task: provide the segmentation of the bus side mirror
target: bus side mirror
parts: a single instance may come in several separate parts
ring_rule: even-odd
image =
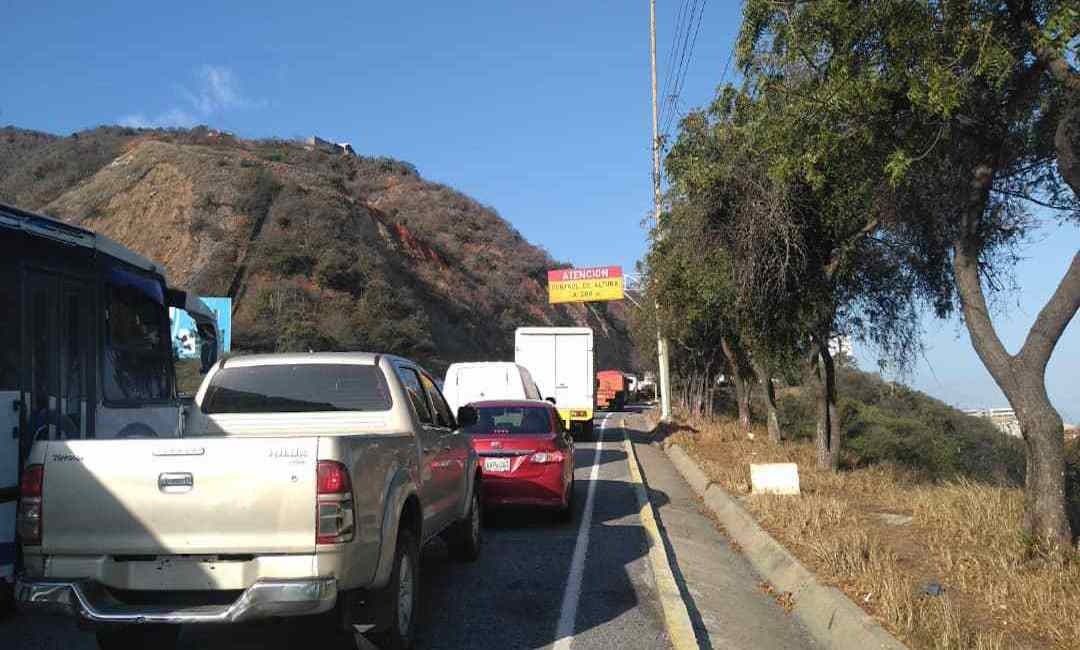
[[[219,357],[219,348],[216,329],[208,327],[201,327],[198,329],[200,348],[200,374],[206,374],[217,361]]]
[[[459,407],[457,414],[457,420],[459,428],[464,428],[475,425],[478,421],[478,413],[476,408],[467,405]]]
[[[556,399],[553,397],[549,397],[545,398],[545,402],[546,401],[553,405],[556,405]]]

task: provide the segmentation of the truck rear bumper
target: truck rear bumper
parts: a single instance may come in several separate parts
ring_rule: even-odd
[[[16,597],[20,610],[30,613],[57,614],[78,617],[93,623],[106,624],[140,624],[144,623],[193,624],[236,623],[269,618],[313,615],[331,610],[336,605],[338,590],[337,580],[333,576],[307,579],[261,580],[250,586],[232,603],[224,605],[187,605],[183,606],[131,604],[119,601],[104,587],[94,581],[45,579],[19,580],[16,585]]]

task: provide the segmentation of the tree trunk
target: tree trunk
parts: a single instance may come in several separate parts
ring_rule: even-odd
[[[741,430],[748,433],[751,427],[750,394],[750,386],[743,369],[740,352],[727,337],[721,337],[721,347],[731,369],[732,383],[735,389],[739,424]]]
[[[1055,146],[1059,173],[1076,195],[1080,197],[1080,91],[1073,90],[1064,111],[1055,134]]]
[[[1025,386],[1020,389],[1023,397],[1012,396],[1009,400],[1018,416],[1026,443],[1027,459],[1027,473],[1025,483],[1025,508],[1024,525],[1036,541],[1048,546],[1069,544],[1072,540],[1070,527],[1065,507],[1064,452],[1063,424],[1061,417],[1051,404],[1042,386]]]
[[[702,416],[708,415],[707,410],[707,385],[709,374],[708,367],[701,377],[699,390],[700,392],[700,409]]]
[[[700,373],[693,378],[694,410],[696,415],[700,415],[702,412],[703,401],[701,393]]]
[[[772,374],[765,369],[762,365],[757,364],[756,371],[758,377],[762,385],[767,412],[767,426],[770,439],[776,443],[780,443],[783,439],[782,431],[779,424],[777,412],[775,391]]]
[[[815,369],[818,383],[816,444],[818,468],[838,471],[842,436],[837,405],[835,371],[835,365],[828,347],[828,337],[815,337],[817,364]]]
[[[954,244],[953,268],[965,322],[975,351],[1014,409],[1026,444],[1027,458],[1024,525],[1031,538],[1040,544],[1062,548],[1072,542],[1072,533],[1065,509],[1064,460],[1064,440],[1062,419],[1049,400],[1045,387],[1045,370],[1054,348],[1080,306],[1080,254],[1075,254],[1067,271],[1051,298],[1040,311],[1019,352],[1014,355],[1009,354],[998,336],[989,315],[979,271],[980,238],[978,232],[978,223],[986,207],[993,176],[992,166],[984,165],[974,171],[969,202],[961,218],[961,230]]]

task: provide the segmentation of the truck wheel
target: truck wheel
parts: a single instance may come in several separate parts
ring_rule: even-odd
[[[121,625],[104,627],[97,630],[96,635],[98,646],[101,650],[138,650],[144,648],[158,650],[170,650],[176,647],[180,631],[180,625],[158,624],[140,624],[138,625]]]
[[[403,528],[399,531],[390,581],[379,596],[388,606],[389,614],[387,622],[388,626],[372,635],[373,642],[382,650],[407,650],[413,647],[415,636],[415,619],[417,614],[420,584],[419,578],[420,564],[420,556],[418,543],[411,531]]]
[[[472,562],[477,560],[480,554],[481,540],[482,516],[483,511],[480,496],[480,485],[478,481],[473,488],[470,509],[469,513],[465,519],[456,523],[450,533],[449,545],[452,556],[456,559],[461,561]]]
[[[594,423],[592,419],[588,420],[590,421],[582,422],[581,425],[584,439],[592,441],[593,440],[597,440],[595,433],[594,427]]]

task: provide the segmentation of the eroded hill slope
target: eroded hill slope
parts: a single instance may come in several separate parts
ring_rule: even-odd
[[[621,304],[553,307],[546,302],[545,271],[558,265],[545,251],[529,243],[491,209],[450,188],[424,180],[411,165],[395,160],[329,152],[286,141],[249,141],[206,129],[164,131],[103,127],[64,138],[10,127],[0,130],[0,201],[47,213],[101,232],[166,266],[171,283],[207,294],[234,297],[234,345],[247,350],[381,350],[419,357],[437,369],[452,361],[513,358],[513,328],[524,325],[586,325],[595,328],[599,366],[625,367],[631,354]]]

